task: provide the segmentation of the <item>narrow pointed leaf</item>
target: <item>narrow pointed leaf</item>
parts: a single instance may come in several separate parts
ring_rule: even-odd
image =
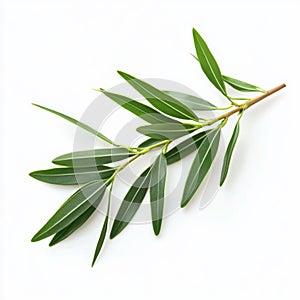
[[[58,210],[40,230],[36,233],[32,239],[32,243],[38,241],[48,237],[64,229],[74,221],[91,207],[91,205],[96,205],[103,196],[106,186],[105,182],[101,181],[96,181],[88,184],[81,188],[70,197]]]
[[[243,92],[259,92],[264,93],[265,91],[265,90],[261,88],[251,84],[247,83],[243,81],[226,76],[223,75],[223,80],[232,87],[237,90]]]
[[[100,197],[97,203],[96,201],[93,205],[92,205],[83,213],[79,216],[69,225],[63,229],[56,233],[49,244],[49,246],[52,246],[62,241],[68,237],[74,232],[82,226],[92,215],[95,211],[101,200]]]
[[[97,149],[80,151],[76,152],[68,153],[55,158],[52,162],[55,164],[60,165],[72,167],[91,167],[109,163],[122,160],[135,154],[124,148],[103,148],[101,149]]]
[[[123,107],[139,117],[149,123],[174,122],[178,122],[160,113],[156,110],[151,107],[148,106],[135,100],[129,98],[125,96],[106,91],[102,90],[100,91],[104,92],[102,93]]]
[[[206,136],[209,131],[205,131],[197,134],[183,141],[168,151],[165,155],[167,162],[168,165],[172,164],[182,159],[197,150],[203,141],[206,137]]]
[[[220,184],[221,187],[227,176],[231,159],[233,151],[237,141],[240,129],[240,124],[239,126],[240,120],[240,118],[239,118],[234,129],[233,133],[227,148],[226,151],[223,162],[223,164],[221,173]]]
[[[102,179],[106,179],[112,176],[116,169],[105,166],[98,166],[93,168],[75,168],[75,169],[67,167],[65,168],[57,168],[35,171],[30,173],[29,175],[34,178],[40,181],[49,183],[53,184],[66,185],[74,185],[86,183],[97,180]]]
[[[133,184],[125,196],[115,218],[111,231],[110,236],[111,240],[120,233],[127,226],[134,216],[141,204],[145,196],[149,186],[149,173],[150,167],[141,174]]]
[[[117,146],[119,146],[102,134],[88,125],[77,120],[73,118],[61,113],[43,106],[36,104],[32,104],[42,109],[52,113],[63,118],[64,119],[74,124],[92,134],[103,140],[112,145]]]
[[[217,108],[216,106],[208,101],[203,99],[199,97],[184,93],[173,91],[165,91],[165,92],[178,100],[193,110],[205,111],[216,110]]]
[[[200,35],[194,28],[193,31],[193,35],[195,47],[198,59],[199,62],[203,71],[207,77],[211,82],[222,94],[227,95],[226,90],[224,82],[221,74],[220,69],[216,61],[208,47],[206,43]]]
[[[113,183],[112,184],[109,193],[106,216],[104,221],[100,235],[96,246],[92,263],[92,267],[93,267],[102,248],[107,232],[109,218],[110,206],[111,198]]]
[[[92,263],[92,267],[93,267],[102,248],[102,246],[103,246],[107,231],[109,217],[107,213],[103,225],[98,242],[97,243],[93,259]]]
[[[143,81],[123,72],[119,71],[117,72],[134,88],[157,109],[166,114],[174,117],[182,119],[195,120],[197,121],[198,119],[194,112],[189,108],[173,97],[149,84]]]
[[[187,125],[170,123],[162,123],[160,124],[155,124],[138,127],[137,130],[138,132],[158,140],[168,139],[172,140],[188,134],[193,130],[195,129],[195,127],[191,125]]]
[[[183,194],[181,203],[181,207],[186,206],[193,196],[197,190],[204,179],[209,170],[216,155],[219,143],[220,135],[220,128],[217,128],[209,133],[205,139],[202,142],[198,150],[195,158],[193,162],[186,181]]]
[[[151,169],[150,176],[150,200],[151,208],[152,224],[155,235],[158,235],[160,231],[162,222],[164,205],[165,187],[166,178],[167,170],[167,162],[165,156],[161,153],[156,160],[153,165]]]

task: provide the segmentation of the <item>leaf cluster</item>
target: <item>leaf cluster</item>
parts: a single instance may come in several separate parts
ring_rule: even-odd
[[[201,111],[214,111],[223,110],[241,106],[234,101],[249,101],[249,98],[232,98],[228,93],[228,86],[240,92],[252,92],[265,93],[263,89],[254,85],[222,74],[221,70],[206,43],[199,33],[193,28],[193,35],[196,53],[196,58],[207,78],[212,84],[230,103],[229,107],[218,107],[209,101],[194,95],[190,95],[179,91],[163,91],[142,80],[124,72],[118,71],[119,75],[146,100],[146,104],[134,99],[102,89],[97,90],[122,107],[142,119],[148,124],[137,128],[138,132],[145,136],[145,140],[136,147],[130,147],[119,145],[86,124],[54,110],[35,104],[40,108],[59,116],[94,135],[109,144],[109,148],[95,149],[64,154],[51,160],[58,167],[51,169],[41,170],[30,173],[33,178],[47,183],[61,185],[80,185],[78,190],[65,202],[33,237],[31,241],[36,242],[51,236],[50,247],[64,240],[79,228],[93,215],[108,191],[107,212],[101,228],[92,263],[94,264],[100,252],[106,238],[110,221],[113,222],[108,236],[112,239],[124,230],[136,214],[146,195],[149,191],[153,231],[157,236],[161,229],[164,211],[165,189],[167,182],[167,166],[177,162],[194,153],[194,158],[182,192],[181,207],[185,206],[190,202],[209,171],[217,154],[221,132],[227,121],[227,117],[219,119],[207,120],[201,118]],[[161,150],[154,162],[145,169],[136,179],[125,195],[117,213],[114,219],[110,220],[110,203],[113,184],[117,177],[118,173],[134,160],[141,156],[146,154],[155,148]],[[227,176],[232,155],[239,133],[241,116],[244,109],[240,109],[238,120],[224,156],[223,168],[220,177],[220,186],[224,183]],[[179,143],[176,141],[179,137],[184,139]],[[209,129],[203,128],[211,124]]]

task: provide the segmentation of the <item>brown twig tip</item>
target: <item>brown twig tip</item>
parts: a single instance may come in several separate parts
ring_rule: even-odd
[[[239,106],[228,112],[221,115],[220,115],[214,119],[208,121],[203,123],[203,127],[209,125],[213,124],[221,120],[229,118],[229,117],[238,112],[248,109],[248,108],[264,99],[277,92],[286,87],[286,84],[282,84],[269,90],[257,97],[250,100]]]
[[[282,84],[269,90],[263,94],[257,97],[252,99],[252,100],[247,103],[245,103],[245,107],[244,105],[243,109],[246,109],[251,106],[262,100],[275,93],[286,87],[286,84]]]
[[[270,95],[286,87],[286,83],[285,85],[284,83],[266,92],[269,93]]]

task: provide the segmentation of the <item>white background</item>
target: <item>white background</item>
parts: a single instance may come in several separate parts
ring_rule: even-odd
[[[299,231],[300,226],[298,116],[300,110],[299,85],[299,16],[300,6],[298,1],[250,1],[246,4],[236,1],[37,1],[9,0],[2,2],[2,41],[1,84],[3,90],[1,104],[1,295],[3,300],[72,299],[204,299],[242,300],[253,299],[300,299],[300,257]],[[115,70],[120,69],[140,77],[165,78],[183,83],[207,98],[221,104],[224,100],[205,78],[197,64],[189,53],[194,52],[191,30],[195,26],[209,44],[224,73],[270,88],[285,82],[288,88],[248,111],[242,122],[241,135],[237,145],[228,180],[209,207],[200,211],[197,204],[180,211],[166,219],[160,237],[154,236],[150,225],[131,225],[116,239],[108,243],[95,267],[89,268],[102,217],[98,216],[66,241],[53,248],[47,247],[47,241],[31,244],[30,238],[73,190],[69,188],[58,188],[35,181],[27,175],[32,170],[50,167],[50,158],[72,150],[74,127],[56,117],[31,106],[30,102],[37,102],[79,118],[86,107],[95,97],[92,87],[110,87],[121,82]]]

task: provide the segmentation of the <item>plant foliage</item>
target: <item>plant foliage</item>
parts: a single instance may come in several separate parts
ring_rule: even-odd
[[[69,153],[54,158],[52,162],[60,167],[51,169],[35,171],[30,173],[33,178],[50,184],[67,185],[80,185],[79,189],[63,204],[32,238],[33,243],[52,236],[50,247],[64,240],[79,228],[92,216],[103,199],[108,188],[107,210],[96,246],[92,263],[93,266],[105,242],[110,223],[110,206],[113,184],[120,172],[134,160],[156,148],[161,150],[155,161],[144,170],[136,179],[125,195],[117,213],[113,220],[109,235],[111,239],[123,231],[134,217],[146,195],[149,191],[153,231],[156,235],[160,234],[163,218],[165,195],[165,189],[167,182],[167,171],[168,165],[175,163],[194,153],[194,158],[182,192],[181,207],[185,207],[190,202],[210,170],[218,151],[221,133],[230,116],[238,114],[238,119],[224,156],[223,165],[220,177],[220,186],[224,183],[228,173],[233,151],[239,135],[241,117],[246,109],[284,87],[283,85],[268,91],[249,83],[223,75],[217,62],[201,35],[193,28],[193,35],[196,53],[196,58],[207,78],[218,91],[223,95],[225,100],[230,102],[230,107],[219,107],[210,102],[197,96],[175,91],[163,91],[146,82],[124,72],[118,71],[119,75],[126,81],[146,100],[146,104],[126,96],[117,94],[101,89],[97,90],[122,107],[144,120],[147,124],[137,128],[138,132],[145,137],[144,141],[135,148],[120,145],[88,125],[66,115],[40,105],[34,104],[38,107],[61,117],[94,135],[109,144],[109,148],[94,149]],[[227,85],[239,92],[255,92],[260,94],[254,98],[233,98],[228,94]],[[222,114],[210,120],[206,120],[197,115],[203,111],[217,111],[226,110]],[[183,139],[179,143],[175,140],[179,138]],[[238,104],[236,100],[243,101]]]

